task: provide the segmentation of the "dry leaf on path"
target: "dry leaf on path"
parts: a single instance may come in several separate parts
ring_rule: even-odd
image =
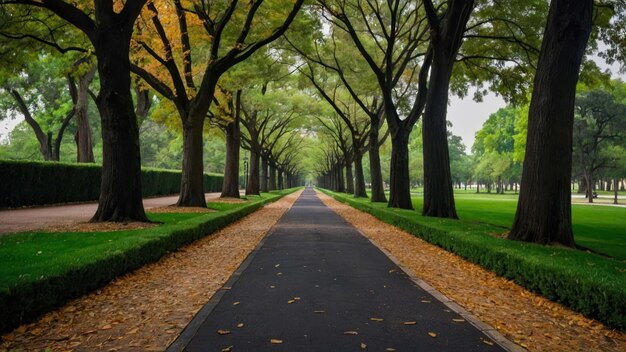
[[[231,352],[233,347],[234,346],[227,346],[229,347],[222,348],[221,351],[224,352]]]
[[[368,346],[364,343],[361,343],[360,345],[361,349],[366,349],[367,347]]]
[[[237,323],[237,328],[241,328],[244,327],[244,323],[239,323],[238,325]]]
[[[381,322],[385,319],[379,318],[371,317],[370,320],[372,321]]]
[[[344,331],[344,333],[342,334],[347,335],[358,335],[358,332],[356,331]]]
[[[415,321],[407,321],[403,322],[403,325],[415,325],[418,323]]]
[[[275,344],[282,344],[283,342],[283,340],[277,339],[272,339],[271,338],[270,343]]]
[[[230,331],[229,330],[225,330],[219,329],[221,330],[217,330],[217,333],[220,335],[225,335],[230,334]]]
[[[432,332],[428,332],[428,335],[434,338],[435,337],[437,337],[437,333]]]
[[[458,318],[456,318],[451,319],[455,322],[463,322],[466,320]]]

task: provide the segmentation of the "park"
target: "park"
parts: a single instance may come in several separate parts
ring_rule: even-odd
[[[626,3],[622,0],[539,1],[447,0],[120,0],[0,0],[0,351],[625,351],[626,341]]]

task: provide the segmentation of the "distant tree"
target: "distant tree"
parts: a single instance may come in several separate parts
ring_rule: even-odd
[[[582,94],[577,97],[573,132],[573,149],[574,159],[585,180],[588,202],[593,203],[593,194],[594,174],[605,168],[610,167],[614,157],[611,153],[606,153],[606,149],[617,141],[623,141],[626,136],[626,104],[621,103],[609,92],[598,90],[593,90]]]

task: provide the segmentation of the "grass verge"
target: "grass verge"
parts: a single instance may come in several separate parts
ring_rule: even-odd
[[[204,214],[148,214],[152,220],[163,222],[160,226],[137,230],[108,232],[57,233],[37,232],[16,233],[0,237],[0,332],[6,332],[22,324],[33,320],[40,315],[90,291],[105,285],[117,277],[137,269],[146,264],[157,261],[166,254],[207,235],[253,212],[265,204],[298,190],[294,189],[264,193],[260,196],[248,197],[248,201],[243,203],[208,203],[209,207],[218,211]]]
[[[366,198],[359,198],[325,190],[320,190],[335,199],[374,216],[383,221],[400,228],[416,236],[445,249],[517,283],[528,289],[571,308],[589,317],[597,319],[608,326],[624,331],[626,326],[626,263],[586,252],[564,248],[551,247],[506,240],[489,235],[502,232],[502,227],[489,224],[467,221],[423,217],[414,211],[387,208],[385,203],[372,203]]]

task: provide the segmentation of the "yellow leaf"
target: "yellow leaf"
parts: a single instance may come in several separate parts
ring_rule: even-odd
[[[217,333],[220,335],[225,335],[230,334],[230,331],[228,330],[223,330],[219,329],[221,330],[217,330]]]
[[[488,345],[492,346],[495,344],[492,341],[484,339],[482,339],[482,342]]]
[[[466,321],[463,319],[455,318],[451,319],[455,322],[462,322]]]
[[[301,299],[300,297],[297,296],[295,297],[292,298],[297,301]]]
[[[431,301],[429,300],[421,300],[422,303],[431,303]]]
[[[437,337],[437,333],[432,332],[428,332],[428,335],[434,338],[435,337]]]
[[[380,322],[384,320],[385,319],[372,317],[369,319],[372,321]]]
[[[402,324],[406,325],[416,325],[416,321],[407,321]]]
[[[283,340],[277,339],[272,339],[271,338],[270,343],[275,344],[282,344],[283,342]]]
[[[236,302],[234,302],[233,305],[238,305],[241,303],[238,301]]]
[[[291,304],[295,302],[295,300],[290,300],[286,303]]]
[[[237,323],[237,328],[241,328],[245,326],[244,325],[243,323],[239,323],[238,325]]]
[[[364,343],[361,343],[360,345],[361,349],[366,349],[367,347],[368,346]]]
[[[344,333],[342,334],[347,335],[358,335],[358,332],[356,331],[344,331]]]
[[[223,352],[228,352],[232,351],[233,346],[230,346],[226,347],[220,350]]]
[[[112,329],[112,326],[107,324],[107,325],[104,326],[100,329],[103,330],[108,330]],[[32,331],[31,332],[32,334]]]
[[[389,352],[393,352],[397,350],[395,348],[387,347],[385,351]]]

